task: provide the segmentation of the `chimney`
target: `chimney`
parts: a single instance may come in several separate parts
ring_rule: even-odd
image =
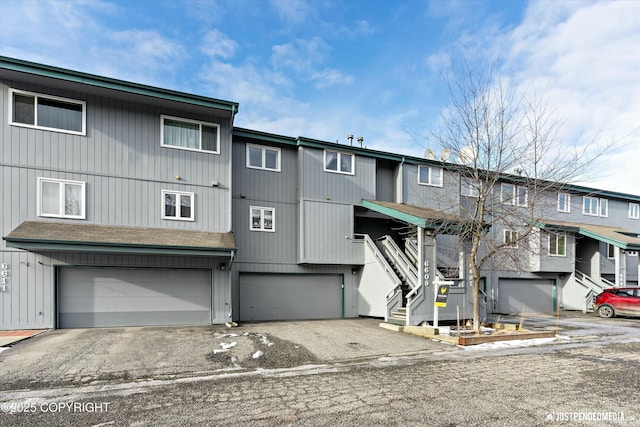
[[[352,134],[348,134],[350,135],[347,135],[347,138],[349,142],[349,145],[353,146],[353,140],[354,136]]]
[[[363,145],[364,138],[361,136],[360,135],[357,139],[357,141],[360,147],[364,146]]]

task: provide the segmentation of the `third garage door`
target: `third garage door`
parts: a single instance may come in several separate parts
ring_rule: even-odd
[[[341,276],[337,275],[278,274],[240,274],[239,281],[239,318],[243,321],[309,319],[340,318],[342,314],[342,293]]]
[[[553,280],[543,279],[500,279],[498,293],[498,313],[508,314],[531,313],[551,313],[555,311],[554,306],[554,297],[555,293]]]

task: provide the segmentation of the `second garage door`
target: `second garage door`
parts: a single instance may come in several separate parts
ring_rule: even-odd
[[[67,328],[197,324],[210,324],[211,290],[211,280],[210,271],[204,270],[91,268],[66,267],[58,269],[58,327]]]
[[[531,313],[551,313],[555,311],[554,305],[555,297],[554,281],[543,279],[535,280],[513,279],[500,279],[498,293],[498,313],[508,314]]]
[[[341,277],[336,275],[278,274],[240,274],[239,281],[239,318],[243,321],[280,320],[338,318],[342,317],[342,292]]]

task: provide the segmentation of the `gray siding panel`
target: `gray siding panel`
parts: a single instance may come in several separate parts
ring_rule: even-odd
[[[301,224],[300,263],[362,264],[362,245],[355,245],[352,239],[354,228],[354,219],[353,204],[329,203],[319,201],[303,200],[301,204]]]
[[[360,204],[363,199],[374,199],[376,192],[376,168],[375,159],[367,157],[355,156],[355,175],[349,175],[324,171],[324,150],[305,147],[299,150],[301,166],[301,198],[320,200],[328,200],[345,203]]]

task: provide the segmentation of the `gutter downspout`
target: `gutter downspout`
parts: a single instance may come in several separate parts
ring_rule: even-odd
[[[405,162],[405,158],[403,155],[402,158],[400,165],[399,172],[399,193],[400,191],[399,198],[397,196],[397,199],[399,199],[399,203],[403,204],[404,202],[403,198],[404,194],[404,186],[403,184],[404,180],[403,167]]]

